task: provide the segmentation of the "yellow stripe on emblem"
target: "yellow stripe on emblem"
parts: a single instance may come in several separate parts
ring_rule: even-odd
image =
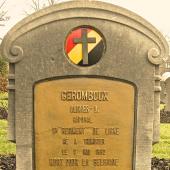
[[[92,31],[89,32],[88,37],[89,38],[93,37],[91,38],[95,37],[96,39],[96,43],[89,43],[88,46],[88,53],[90,53],[99,43],[102,39],[100,35],[96,32],[92,30]]]
[[[82,56],[82,44],[77,44],[68,54],[69,57],[71,61],[75,63],[76,64],[77,64],[81,61],[83,57]],[[88,53],[90,53],[98,44],[101,40],[102,39],[100,35],[96,32],[92,30],[88,33],[88,38],[96,38],[96,43],[89,43],[88,46]]]
[[[69,57],[71,61],[75,63],[76,64],[77,64],[81,61],[83,57],[82,56],[82,44],[77,44],[68,54]]]

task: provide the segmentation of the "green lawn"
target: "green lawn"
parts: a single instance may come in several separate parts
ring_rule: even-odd
[[[161,138],[159,143],[154,145],[153,150],[153,157],[162,158],[170,159],[170,124],[161,124],[160,130],[161,132],[161,136],[160,136]]]
[[[7,141],[7,121],[5,120],[0,120],[0,155],[3,154],[1,155],[6,154],[14,154],[16,153],[16,149],[15,144],[11,143],[12,142]]]
[[[5,93],[0,92],[0,107],[6,108],[7,109],[8,102],[7,97],[8,99],[8,95],[9,94]]]

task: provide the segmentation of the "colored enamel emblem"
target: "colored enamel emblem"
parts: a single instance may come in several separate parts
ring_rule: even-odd
[[[68,36],[66,42],[65,48],[67,55],[67,56],[71,62],[77,65],[82,66],[90,66],[95,64],[99,61],[103,54],[104,50],[104,42],[102,37],[96,30],[89,28],[85,27],[81,27],[72,31]]]

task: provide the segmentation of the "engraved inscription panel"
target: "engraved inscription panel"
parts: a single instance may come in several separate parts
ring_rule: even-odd
[[[66,79],[52,80],[36,84],[34,91],[34,118],[35,140],[35,166],[36,170],[115,170],[132,170],[132,166],[134,137],[134,103],[135,90],[133,86],[127,83],[114,80],[110,80],[93,78],[74,78],[70,79]]]

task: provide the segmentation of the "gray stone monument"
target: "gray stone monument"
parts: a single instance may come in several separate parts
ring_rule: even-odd
[[[162,88],[161,93],[161,102],[162,104],[166,104],[167,102],[167,98],[166,85],[166,81],[170,76],[170,56],[168,56],[168,58],[166,62],[161,65],[160,66],[161,81],[161,90]]]
[[[78,0],[69,2],[58,4],[40,11],[28,17],[19,23],[7,34],[2,43],[2,51],[9,63],[9,140],[16,142],[17,148],[16,158],[17,162],[17,170],[62,170],[60,169],[68,170],[72,169],[81,170],[106,170],[118,169],[121,170],[151,170],[151,163],[152,143],[158,140],[159,136],[159,122],[160,84],[159,65],[163,63],[166,59],[168,54],[168,46],[165,40],[158,30],[149,23],[139,16],[125,9],[113,5],[100,2],[83,0],[79,1]]]
[[[170,109],[168,109],[169,107],[169,103],[168,105],[169,101],[169,97],[168,97],[170,93],[169,94],[170,87],[169,86],[170,72],[166,72],[162,74],[161,85],[161,90],[162,88],[161,93],[161,104],[162,102],[165,106],[165,111],[170,111]]]
[[[166,104],[167,102],[167,94],[165,85],[165,81],[163,79],[161,82],[161,93],[160,100],[161,104]]]
[[[167,100],[165,110],[169,112],[170,112],[170,77],[166,79],[165,84],[166,92],[166,96]]]

